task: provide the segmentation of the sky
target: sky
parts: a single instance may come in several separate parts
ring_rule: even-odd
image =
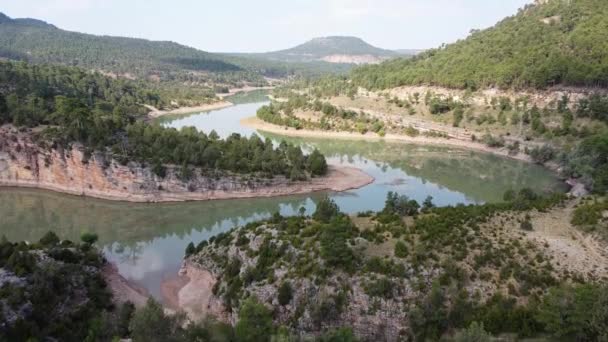
[[[28,17],[44,20],[66,30],[102,35],[109,35],[173,41],[207,51],[216,52],[265,52],[289,48],[313,38],[335,35],[357,36],[378,47],[389,49],[425,49],[456,41],[467,36],[471,29],[481,29],[491,26],[501,19],[512,14],[532,0],[255,0],[72,0],[0,0],[0,11],[14,18]]]

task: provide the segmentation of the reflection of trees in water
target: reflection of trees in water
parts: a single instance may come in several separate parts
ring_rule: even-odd
[[[0,193],[0,231],[12,240],[24,240],[35,241],[50,230],[55,231],[59,236],[75,240],[79,239],[82,232],[87,231],[98,234],[100,243],[106,245],[119,240],[123,247],[134,247],[136,243],[174,234],[182,238],[188,236],[193,229],[199,231],[208,230],[227,224],[236,225],[253,217],[266,217],[279,210],[282,204],[289,208],[298,208],[306,204],[306,200],[309,196],[316,202],[321,195],[255,199],[196,202],[173,204],[141,204],[119,203],[72,196],[43,191],[20,189],[2,189]]]
[[[564,190],[564,185],[548,171],[539,166],[488,154],[447,147],[412,145],[379,141],[373,141],[306,138],[283,137],[279,135],[263,133],[262,135],[277,140],[283,139],[294,144],[300,144],[309,148],[317,148],[328,157],[336,158],[341,161],[347,160],[352,163],[359,156],[373,161],[377,168],[383,172],[387,171],[388,167],[401,170],[410,176],[420,178],[423,182],[428,181],[444,187],[450,190],[462,193],[478,201],[500,201],[505,190],[527,187],[540,191],[547,191]]]
[[[227,97],[224,99],[236,105],[242,104],[255,103],[260,103],[269,101],[268,97],[269,91],[267,90],[256,90],[248,92],[240,92],[234,95]]]
[[[116,256],[119,264],[137,264],[144,250],[148,243],[133,243],[127,246],[123,245],[122,243],[117,241],[108,247],[112,255]]]
[[[264,104],[269,102],[268,96],[268,91],[263,90],[254,91],[245,93],[238,93],[235,95],[224,98],[228,101],[234,104],[234,105],[251,104],[257,103]],[[194,112],[192,113],[174,114],[158,117],[153,121],[162,124],[167,124],[177,120],[185,119],[190,117],[195,116],[201,115],[201,112]],[[215,110],[209,111],[210,113],[221,110],[220,108],[219,110]]]

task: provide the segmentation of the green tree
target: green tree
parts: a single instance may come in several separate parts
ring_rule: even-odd
[[[395,245],[395,248],[394,253],[396,257],[401,258],[406,258],[408,255],[408,249],[406,245],[403,241],[399,240]]]
[[[48,232],[39,241],[41,245],[46,246],[54,246],[58,244],[59,244],[60,240],[58,236],[53,232]]]
[[[602,307],[603,314],[595,315],[598,308],[597,304],[600,298],[605,298],[606,288],[601,288],[595,285],[589,285],[569,286],[565,285],[557,288],[552,288],[549,292],[543,299],[539,307],[537,318],[546,328],[550,333],[557,337],[576,340],[596,340],[598,336],[601,332],[597,329],[602,329],[604,334],[606,331],[604,323],[599,326],[593,325],[593,317],[605,317],[605,311]]]
[[[98,240],[98,235],[93,233],[90,233],[86,232],[81,235],[81,241],[86,244],[88,245],[92,245],[96,243]]]
[[[278,298],[279,304],[283,306],[289,304],[291,301],[293,297],[293,289],[290,282],[288,281],[284,281],[280,286],[278,290]]]
[[[246,342],[261,342],[270,341],[274,328],[271,312],[264,305],[260,303],[254,298],[248,298],[243,304],[239,312],[239,319],[235,327],[236,340]]]
[[[333,218],[337,217],[340,213],[340,211],[336,203],[331,199],[326,197],[319,202],[315,211],[312,216],[315,220],[326,223],[330,222]]]
[[[169,316],[165,315],[164,308],[157,302],[151,298],[147,301],[146,306],[136,311],[130,323],[129,327],[131,331],[131,336],[134,342],[154,342],[179,341],[183,332],[181,326],[185,317],[182,315],[177,315]]]
[[[190,242],[187,246],[185,251],[185,255],[186,257],[187,258],[195,254],[196,252],[196,248],[193,242]]]
[[[454,338],[454,342],[488,342],[492,341],[491,335],[487,332],[486,332],[482,323],[473,322],[468,328],[464,330],[457,333]]]
[[[307,163],[307,168],[312,175],[325,175],[328,170],[328,166],[325,157],[316,149],[308,156]]]

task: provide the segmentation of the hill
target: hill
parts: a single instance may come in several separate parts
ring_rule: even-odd
[[[63,30],[45,22],[34,19],[12,19],[0,12],[0,57],[38,63],[60,64],[96,70],[129,78],[146,78],[159,81],[171,81],[192,80],[204,82],[210,80],[242,79],[261,80],[261,76],[253,70],[226,60],[226,56],[213,54],[168,41],[153,41],[142,39],[93,35]]]
[[[27,61],[33,63],[44,63],[59,64],[97,70],[113,76],[119,76],[132,79],[146,79],[163,82],[186,82],[190,85],[226,85],[238,87],[243,81],[255,84],[265,83],[263,77],[282,78],[294,75],[317,76],[329,73],[346,73],[351,69],[347,66],[320,62],[314,63],[288,63],[257,56],[210,53],[169,41],[154,41],[123,37],[99,36],[63,30],[43,21],[29,18],[21,19],[13,19],[0,12],[0,58]]]
[[[371,45],[361,39],[356,37],[340,36],[331,36],[329,37],[315,38],[305,43],[289,49],[272,52],[257,54],[240,54],[240,55],[286,62],[318,62],[320,61],[337,64],[365,64],[378,63],[389,58],[397,57],[399,53],[392,51],[378,48]]]
[[[351,78],[359,85],[372,89],[383,89],[406,85],[421,84],[439,85],[448,87],[473,89],[496,86],[503,88],[543,88],[556,85],[571,86],[608,86],[608,41],[604,38],[608,33],[608,2],[601,0],[547,0],[537,2],[522,9],[514,16],[506,18],[491,28],[481,31],[473,31],[467,39],[426,52],[410,60],[401,59],[386,62],[379,66],[370,66],[355,70]]]

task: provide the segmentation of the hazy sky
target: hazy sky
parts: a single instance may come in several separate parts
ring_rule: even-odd
[[[208,51],[226,52],[230,51],[259,52],[288,48],[315,37],[333,35],[351,35],[360,37],[379,47],[392,49],[405,48],[430,48],[465,37],[471,29],[488,27],[504,17],[513,14],[531,0],[214,0],[0,0],[0,11],[12,17],[31,17],[45,20],[63,29],[88,33],[136,37],[157,40],[170,40]]]

